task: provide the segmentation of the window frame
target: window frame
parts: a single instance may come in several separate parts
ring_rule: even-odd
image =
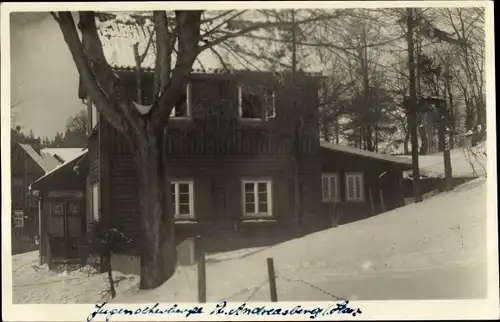
[[[328,173],[322,173],[321,178],[321,180],[322,202],[327,203],[332,203],[339,202],[341,201],[340,192],[340,186],[339,177],[340,179],[339,173],[335,172],[326,172]],[[328,180],[328,189],[327,194],[328,196],[325,200],[325,194],[323,190],[324,186],[323,185],[323,180],[326,180],[324,179]],[[331,192],[332,192],[331,179],[331,178],[335,178],[335,196],[333,199]]]
[[[345,200],[348,202],[365,202],[365,192],[364,173],[362,172],[349,172],[345,173]],[[353,177],[353,188],[354,196],[352,197],[349,196],[349,177]],[[360,195],[358,198],[356,195],[356,178],[360,178]]]
[[[15,228],[23,228],[24,226],[24,210],[13,210],[12,217],[12,221],[14,229]]]
[[[238,85],[237,87],[238,105],[238,115],[239,119],[247,121],[267,121],[276,117],[276,105],[275,92],[274,90],[270,90],[272,94],[271,96],[272,98],[272,115],[268,115],[268,111],[267,106],[264,101],[265,106],[264,107],[264,117],[262,118],[251,118],[243,117],[243,105],[242,107],[243,101],[243,93],[246,86],[242,85]],[[270,89],[263,87],[259,87],[263,90],[263,92]]]
[[[171,120],[190,120],[192,117],[192,82],[189,81],[186,85],[186,106],[187,116],[175,116],[175,109],[176,107],[175,104],[171,111],[169,118]]]
[[[87,129],[87,136],[91,136],[96,127],[99,125],[100,121],[100,113],[99,113],[90,96],[89,97],[88,95],[86,104],[87,106],[87,114],[88,118]]]
[[[174,213],[173,215],[175,220],[191,220],[195,219],[194,206],[194,180],[170,180],[171,194],[175,196],[172,205],[174,209]],[[189,188],[189,214],[180,214],[180,207],[179,198],[180,200],[179,185],[182,184],[187,184]]]
[[[272,200],[273,194],[273,185],[271,179],[241,179],[242,207],[243,217],[250,218],[254,218],[269,217],[273,217],[273,204]],[[267,201],[267,212],[259,212],[259,207],[258,184],[261,183],[266,183]],[[253,184],[254,189],[253,190],[254,200],[253,202],[255,211],[252,213],[246,213],[246,203],[247,205],[245,186],[247,184]]]

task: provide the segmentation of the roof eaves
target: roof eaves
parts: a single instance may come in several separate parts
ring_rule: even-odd
[[[374,152],[364,150],[346,146],[335,145],[333,144],[321,143],[320,146],[324,149],[356,156],[376,160],[382,162],[388,162],[393,164],[397,164],[404,167],[411,167],[412,163],[411,161],[404,158],[401,158],[389,155],[384,155]]]
[[[88,151],[83,151],[82,149],[82,154],[74,158],[73,159],[61,164],[45,174],[45,175],[41,177],[34,182],[29,186],[29,190],[33,190],[33,189],[37,190],[36,188],[44,181],[49,177],[55,173],[68,166],[71,164],[73,164],[87,155],[88,155]]]

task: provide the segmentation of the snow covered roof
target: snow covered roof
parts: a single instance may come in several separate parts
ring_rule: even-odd
[[[126,14],[122,12],[116,14],[115,18],[104,18],[105,14],[96,16],[96,24],[106,59],[113,68],[132,68],[136,66],[133,46],[137,44],[139,55],[145,55],[141,67],[152,70],[155,64],[155,57],[153,45],[147,46],[154,27],[151,17]],[[205,50],[199,54],[193,66],[194,71],[210,72],[219,69],[223,70],[227,67],[231,69],[258,70],[269,70],[270,61],[265,57],[258,59],[242,55],[241,52],[246,52],[256,56],[267,48],[273,47],[272,51],[283,47],[283,43],[269,40],[269,38],[278,39],[283,38],[277,30],[259,29],[229,40],[213,47],[213,50]],[[221,15],[219,11],[205,11],[204,16],[203,28],[210,29],[220,24],[215,34],[218,38],[226,33],[235,32],[234,28],[223,22],[226,17],[216,18]],[[301,62],[309,70],[321,73],[323,66],[311,67],[317,64],[317,59],[309,57],[301,57]],[[280,63],[290,64],[291,57],[284,57],[280,59]],[[246,20],[253,22],[262,22],[254,16]],[[249,11],[238,18],[245,19],[245,14],[253,14]],[[175,64],[176,58],[173,54],[172,64]],[[225,63],[220,63],[221,57]]]
[[[411,159],[403,158],[385,154],[378,153],[343,145],[321,142],[320,144],[321,148],[332,150],[337,152],[344,153],[377,160],[382,161],[394,163],[410,167],[412,164]]]
[[[19,145],[32,159],[45,173],[49,172],[55,168],[60,165],[60,162],[56,159],[49,153],[44,153],[42,150],[40,154],[29,144],[18,143]]]
[[[82,149],[80,148],[45,148],[40,151],[43,153],[47,153],[53,156],[53,157],[57,157],[61,159],[65,162],[73,159],[81,155]]]
[[[54,168],[43,176],[41,177],[37,180],[31,185],[30,185],[29,189],[32,190],[32,186],[33,187],[39,184],[43,181],[48,177],[61,170],[65,168],[87,154],[89,149],[85,148],[83,149],[75,149],[80,151],[79,152],[78,154],[74,154],[73,157],[67,160],[63,163]]]

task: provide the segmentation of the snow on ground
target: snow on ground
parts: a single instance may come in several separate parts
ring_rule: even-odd
[[[450,155],[452,168],[452,173],[453,177],[470,177],[468,178],[484,176],[486,173],[487,162],[486,155],[486,142],[482,142],[482,143],[474,147],[460,148],[454,149],[450,151]],[[430,177],[444,177],[444,165],[443,152],[423,156],[419,156],[419,167],[421,171],[421,174]],[[400,157],[411,158],[412,156],[404,155]],[[410,171],[406,171],[405,176],[412,172]]]
[[[333,295],[354,300],[469,298],[486,297],[486,179],[479,178],[421,203],[409,205],[365,220],[352,223],[273,246],[207,256],[207,296],[209,302],[224,299],[235,301],[269,301],[269,289],[267,278],[266,258],[274,257],[277,279],[279,301],[322,300],[331,300]],[[66,276],[60,276],[43,268],[36,273],[32,267],[36,262],[36,252],[13,257],[14,277],[14,303],[93,303],[99,299],[99,292],[107,288],[102,275],[87,277],[86,273],[76,271]],[[139,291],[137,286],[138,276],[129,276],[118,287],[118,296],[112,301],[117,303],[164,302],[197,302],[196,266],[179,267],[175,275],[161,287],[148,291]]]
[[[55,271],[49,271],[47,265],[38,266],[38,251],[26,253],[12,256],[13,260],[12,264],[13,270],[13,304],[19,304],[32,303],[41,304],[90,303],[94,303],[104,295],[100,293],[107,289],[106,285],[105,274],[89,275],[88,268],[74,271],[69,270]],[[136,284],[139,279],[135,276],[125,276],[126,279],[119,284],[117,290],[122,291]],[[123,274],[114,273],[119,279]]]

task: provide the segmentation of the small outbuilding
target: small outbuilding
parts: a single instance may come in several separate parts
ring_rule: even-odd
[[[77,151],[73,156],[66,156],[66,161],[34,182],[30,188],[39,198],[40,224],[40,258],[42,263],[48,263],[50,267],[53,262],[70,262],[79,258],[79,243],[86,231],[86,210],[85,195],[87,164],[87,149]]]
[[[330,224],[334,226],[362,219],[403,206],[404,200],[403,172],[410,169],[412,164],[410,159],[392,156],[341,145],[321,142],[322,184],[322,193],[323,209],[326,216],[330,220]]]

